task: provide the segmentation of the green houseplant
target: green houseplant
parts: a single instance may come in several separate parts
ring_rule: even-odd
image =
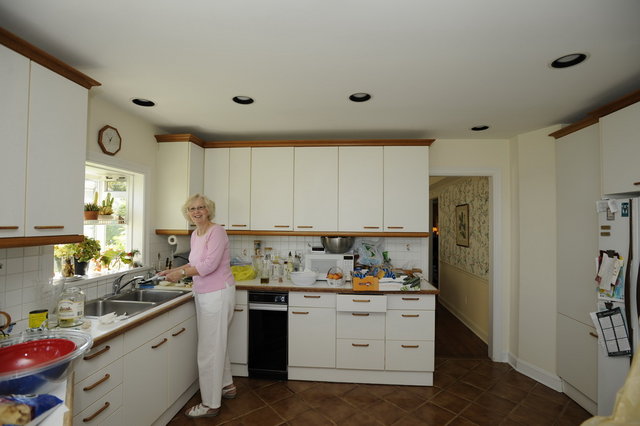
[[[114,199],[109,192],[106,197],[102,202],[102,204],[99,208],[99,215],[102,216],[109,216],[109,218],[104,218],[106,219],[110,219],[112,214],[113,214],[113,207]]]
[[[70,277],[74,275],[74,269],[71,260],[73,258],[75,251],[75,244],[65,244],[61,245],[54,245],[54,256],[57,267],[61,274],[65,277]]]
[[[101,245],[100,247],[100,242],[92,238],[85,236],[83,241],[75,244],[74,243],[75,275],[86,275],[86,268],[88,264],[92,259],[96,259],[100,253]]]
[[[99,213],[100,207],[98,204],[98,193],[94,191],[94,197],[93,202],[84,204],[84,220],[96,220]]]

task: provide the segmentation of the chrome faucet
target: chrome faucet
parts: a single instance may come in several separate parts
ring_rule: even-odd
[[[135,282],[135,281],[144,279],[144,276],[136,276],[131,279],[123,284],[121,285],[122,280],[126,274],[123,274],[114,280],[112,288],[112,292],[115,296],[115,294],[119,294],[122,289],[128,285]],[[135,283],[134,286],[135,288]]]

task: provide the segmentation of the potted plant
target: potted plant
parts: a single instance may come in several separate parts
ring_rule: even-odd
[[[97,258],[100,253],[100,242],[92,238],[85,236],[83,241],[75,244],[74,256],[75,270],[75,275],[86,275],[86,269],[90,260]]]
[[[102,220],[111,220],[113,213],[113,205],[114,199],[109,192],[106,197],[102,202],[102,204],[99,209],[99,214],[98,218]]]
[[[75,244],[65,244],[61,245],[54,245],[54,256],[57,268],[64,277],[70,277],[74,275],[74,268],[71,259],[73,258],[75,251]]]
[[[93,202],[84,204],[84,220],[97,220],[100,208],[98,204],[98,193],[94,191],[94,197]]]

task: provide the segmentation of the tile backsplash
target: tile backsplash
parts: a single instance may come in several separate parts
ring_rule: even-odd
[[[50,302],[47,289],[53,274],[53,246],[31,247],[0,249],[0,310],[8,313],[16,324],[13,332],[18,332],[27,328],[29,311],[40,309],[47,309]],[[278,251],[280,255],[286,257],[290,250],[293,254],[297,250],[304,254],[309,252],[311,246],[321,246],[320,237],[230,235],[231,257],[251,256],[253,254],[254,240],[261,240],[263,248],[268,247]],[[427,269],[428,238],[395,238],[364,238],[369,241],[379,241],[381,248],[387,251],[394,266],[408,269],[415,268]],[[111,293],[111,284],[117,274],[82,280],[66,284],[80,287],[85,293],[87,301]],[[125,272],[131,276],[142,274],[146,268]],[[355,247],[363,238],[356,238]]]

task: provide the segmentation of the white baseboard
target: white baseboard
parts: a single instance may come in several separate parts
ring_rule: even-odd
[[[570,398],[586,410],[591,414],[595,416],[597,413],[597,403],[593,401],[568,383],[563,380],[562,382],[563,392]]]
[[[163,414],[155,421],[153,422],[153,426],[157,426],[164,425],[168,424],[182,408],[193,396],[197,392],[199,388],[199,384],[198,380],[196,380]]]
[[[559,392],[562,392],[562,380],[558,376],[540,368],[524,361],[518,359],[511,354],[509,354],[509,364],[513,366],[517,371],[550,388]]]

